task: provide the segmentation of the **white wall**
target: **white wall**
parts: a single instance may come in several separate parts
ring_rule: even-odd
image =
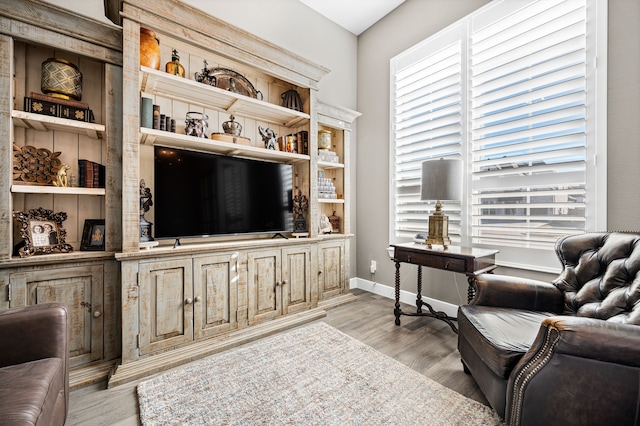
[[[182,0],[185,4],[198,8],[209,14],[325,67],[332,71],[323,78],[319,85],[321,100],[353,109],[356,107],[357,38],[353,34],[334,23],[297,0]],[[104,15],[103,0],[42,0],[108,24],[112,24]]]

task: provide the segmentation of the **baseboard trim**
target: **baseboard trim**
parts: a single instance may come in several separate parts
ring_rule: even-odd
[[[355,288],[364,290],[390,299],[395,301],[395,287],[363,279],[358,277],[350,278],[349,284],[351,289]],[[457,317],[458,304],[456,305],[427,297],[422,296],[423,301],[430,304],[435,310],[444,312],[451,317]],[[415,307],[416,303],[417,293],[412,293],[401,289],[400,294],[400,302],[408,304]]]

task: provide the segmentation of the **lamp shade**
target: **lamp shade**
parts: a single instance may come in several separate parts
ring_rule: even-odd
[[[424,161],[422,165],[421,196],[421,200],[458,201],[461,199],[462,179],[462,161],[458,159],[436,159]]]

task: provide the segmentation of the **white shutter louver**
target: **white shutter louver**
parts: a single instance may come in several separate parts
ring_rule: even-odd
[[[426,57],[395,72],[393,84],[394,97],[395,181],[395,236],[403,238],[412,238],[416,232],[424,232],[427,228],[428,216],[435,208],[435,202],[429,203],[420,199],[421,165],[424,160],[443,157],[452,158],[460,156],[462,136],[462,84],[461,43],[459,40]],[[460,203],[443,203],[443,210],[449,217],[450,226],[449,231],[453,241],[460,241]]]
[[[584,1],[545,0],[532,3],[483,28],[474,29],[472,23],[470,80],[472,181],[471,216],[472,244],[499,247],[551,248],[558,237],[585,230],[586,178],[586,14]]]

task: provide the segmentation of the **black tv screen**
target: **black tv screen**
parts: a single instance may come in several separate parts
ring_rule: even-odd
[[[155,170],[153,199],[155,239],[172,239],[254,233],[276,233],[293,231],[293,216],[291,211],[292,165],[229,157],[215,154],[155,146],[154,166]]]

